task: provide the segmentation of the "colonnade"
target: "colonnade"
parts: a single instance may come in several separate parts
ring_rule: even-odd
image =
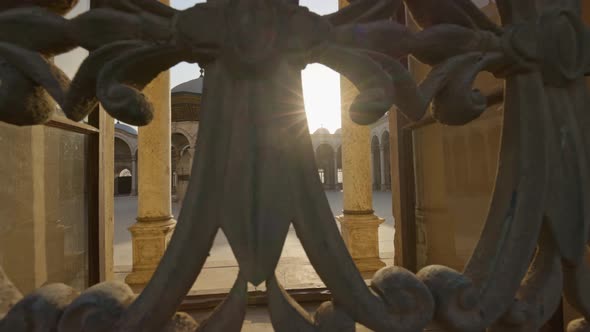
[[[149,280],[165,250],[176,224],[171,212],[171,129],[170,106],[170,73],[164,72],[143,91],[154,104],[156,112],[153,121],[148,126],[140,128],[138,136],[139,146],[138,166],[139,170],[138,211],[137,222],[131,227],[133,255],[133,269],[126,279],[128,284],[144,284]],[[379,259],[379,248],[378,229],[383,219],[375,215],[372,204],[371,158],[370,127],[354,124],[346,112],[357,91],[349,82],[342,78],[342,148],[343,210],[342,215],[335,217],[341,226],[342,236],[352,256],[361,272],[371,273],[386,265]],[[333,167],[337,175],[337,162],[335,153]],[[381,161],[387,155],[381,151]],[[347,3],[341,0],[341,6]]]

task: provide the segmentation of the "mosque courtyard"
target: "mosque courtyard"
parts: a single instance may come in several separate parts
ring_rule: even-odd
[[[225,236],[220,231],[216,238],[205,266],[191,291],[192,294],[209,294],[225,292],[232,286],[238,271],[237,263]],[[276,272],[283,285],[286,289],[317,288],[324,287],[307,258],[292,226],[286,240],[281,259]],[[132,264],[132,254],[131,235],[127,229],[134,223],[137,215],[137,196],[117,196],[115,200],[115,222],[114,249],[115,271],[117,279],[123,280],[131,270]],[[391,192],[373,191],[373,205],[376,215],[386,220],[379,228],[379,238],[380,256],[383,262],[390,266],[393,262],[393,244],[394,228],[392,210]],[[342,191],[326,191],[326,195],[335,216],[341,214],[342,209]],[[173,204],[173,215],[177,218],[180,208],[180,204]]]

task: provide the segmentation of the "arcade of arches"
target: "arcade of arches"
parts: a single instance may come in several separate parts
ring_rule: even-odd
[[[391,216],[391,200],[387,194],[378,198],[383,212],[379,212],[388,220],[384,227],[379,227],[385,220],[373,214],[373,203],[369,193],[374,189],[378,191],[386,191],[390,189],[390,175],[384,176],[381,171],[389,173],[389,160],[375,162],[381,167],[371,172],[372,168],[366,166],[367,176],[362,171],[354,177],[360,179],[373,178],[373,181],[350,182],[351,186],[344,186],[346,169],[351,173],[358,173],[355,164],[370,161],[364,155],[353,152],[353,158],[348,159],[348,165],[343,159],[343,151],[346,147],[341,128],[333,134],[321,127],[311,135],[318,171],[318,175],[324,186],[335,215],[351,213],[355,217],[338,219],[344,230],[349,229],[343,236],[348,239],[347,243],[352,253],[362,259],[371,258],[370,264],[358,265],[360,269],[368,273],[374,272],[385,264],[381,261],[380,254],[391,264],[393,255],[393,220]],[[169,198],[165,198],[165,193],[161,192],[163,202],[168,199],[172,202],[171,215],[177,215],[187,189],[199,125],[199,113],[203,77],[179,85],[171,90],[171,112],[169,137],[170,171],[170,187]],[[139,176],[142,167],[152,167],[156,162],[140,164],[139,156],[147,156],[139,153],[141,133],[134,128],[118,122],[115,126],[115,195],[139,195],[139,199],[122,197],[117,199],[118,204],[141,204],[142,182]],[[116,251],[133,251],[131,256],[124,257],[116,253],[117,269],[125,272],[124,268],[133,259],[133,272],[127,276],[126,281],[132,284],[142,284],[145,280],[142,273],[135,273],[139,264],[143,270],[147,264],[155,268],[160,255],[156,254],[149,264],[144,262],[136,262],[137,251],[141,251],[143,247],[135,244],[143,240],[135,235],[137,226],[147,227],[148,223],[142,222],[143,217],[137,216],[137,223],[130,227],[133,249],[116,244]],[[361,145],[361,150],[371,154],[370,136],[375,136],[378,149],[386,149],[389,145],[389,123],[387,115],[368,129],[366,142]],[[234,266],[233,257],[223,234],[218,234],[211,255],[212,265],[223,261],[226,266]],[[306,260],[306,256],[296,236],[288,236],[284,255],[297,262],[300,269],[310,262],[299,262],[300,258]],[[365,207],[344,207],[343,200],[347,190],[362,198]],[[286,286],[301,285],[300,281],[322,284],[315,272],[302,274],[298,282],[288,282]],[[125,233],[129,225],[124,223],[134,220],[134,207],[127,208],[127,215],[119,215]],[[378,150],[378,154],[372,154],[373,158],[389,158],[389,151]],[[351,227],[360,218],[371,218],[358,224],[364,227]],[[171,231],[171,224],[166,223],[163,233]],[[360,235],[369,241],[357,241]],[[375,249],[366,253],[366,247]],[[370,215],[364,215],[365,211],[371,211]],[[164,246],[157,250],[163,253]],[[280,264],[279,269],[286,267]],[[360,184],[364,189],[357,188]]]
[[[171,194],[175,201],[182,202],[188,183],[198,128],[198,112],[200,100],[200,93],[197,87],[190,81],[172,89],[172,124],[171,147]],[[115,126],[115,195],[137,195],[137,129],[118,122]],[[325,128],[321,128],[312,133],[312,142],[314,147],[319,176],[326,190],[342,190],[342,138],[340,129],[332,134]],[[382,191],[391,191],[390,159],[388,121],[385,117],[371,128],[371,174],[373,190]],[[193,89],[185,92],[181,89]]]
[[[198,113],[199,111],[203,77],[184,83],[171,90],[171,104],[172,108],[171,125],[172,129],[170,150],[171,154],[171,190],[172,198],[176,201],[182,202],[188,184],[198,129]],[[138,166],[138,133],[135,128],[121,123],[115,123],[115,166],[114,170],[115,184],[115,195],[136,195],[138,188],[137,182]]]
[[[332,134],[326,128],[321,128],[312,133],[312,143],[314,148],[319,177],[324,186],[324,190],[343,190],[342,155],[342,141],[341,128]],[[387,115],[375,125],[371,127],[371,170],[372,188],[376,191],[391,191],[390,145],[389,140],[388,119]]]
[[[116,123],[115,128],[114,149],[115,153],[114,166],[114,191],[115,195],[128,195],[137,193],[137,131],[131,127],[120,123]]]

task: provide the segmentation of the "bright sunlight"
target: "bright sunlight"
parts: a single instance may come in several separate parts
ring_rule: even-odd
[[[321,127],[326,128],[332,133],[341,126],[340,103],[340,88],[339,74],[326,67],[318,64],[309,65],[302,73],[304,99],[310,133]],[[181,63],[171,69],[171,87],[172,87],[195,78],[199,75],[199,67],[195,64]],[[338,6],[337,0],[300,0],[300,4],[307,7],[312,11],[317,13],[323,15],[336,11]],[[172,0],[171,4],[174,8],[181,9],[185,9],[205,0]]]
[[[304,99],[310,132],[313,132],[321,127],[326,128],[332,133],[337,129],[341,127],[340,94],[340,81],[339,74],[323,65],[315,64],[308,66],[302,73]]]

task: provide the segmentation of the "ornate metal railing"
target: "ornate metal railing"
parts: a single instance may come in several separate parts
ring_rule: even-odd
[[[451,331],[536,331],[555,312],[563,292],[569,303],[590,319],[590,270],[585,255],[589,232],[590,180],[588,94],[584,75],[590,72],[590,33],[580,20],[581,0],[496,0],[504,25],[496,26],[468,0],[404,0],[421,30],[415,33],[390,18],[401,8],[402,0],[360,0],[334,14],[320,17],[288,0],[242,0],[212,1],[180,12],[152,0],[103,0],[101,6],[68,21],[61,16],[76,0],[3,0],[0,4],[0,121],[27,126],[47,121],[56,100],[69,118],[80,121],[101,102],[108,114],[127,123],[144,126],[152,117],[152,107],[140,90],[160,72],[181,61],[197,62],[207,69],[200,130],[193,176],[174,236],[152,280],[136,299],[125,284],[103,283],[79,294],[64,285],[48,285],[19,301],[16,289],[1,288],[3,304],[16,303],[0,323],[1,331],[26,331],[39,326],[60,331],[240,331],[245,312],[248,284],[266,282],[271,322],[277,331],[349,331],[356,321],[376,331],[419,331],[433,320]],[[299,70],[313,61],[325,64],[349,78],[361,92],[349,110],[352,118],[363,125],[378,120],[393,104],[410,119],[420,121],[431,104],[432,116],[444,124],[462,125],[476,118],[486,109],[488,98],[471,87],[478,73],[485,70],[505,79],[503,135],[498,173],[489,213],[479,242],[463,273],[441,266],[429,266],[414,274],[400,267],[388,267],[378,272],[367,287],[343,244],[317,175],[302,104]],[[190,317],[174,313],[202,268],[218,228],[225,232],[241,269],[228,298],[199,327]],[[282,288],[273,274],[290,224],[292,222],[313,266],[333,295],[333,301],[324,303],[311,318]],[[47,58],[79,45],[91,51],[71,83]],[[409,54],[434,67],[426,79],[418,85],[396,58]],[[581,319],[570,324],[570,331],[589,331],[588,320]]]

